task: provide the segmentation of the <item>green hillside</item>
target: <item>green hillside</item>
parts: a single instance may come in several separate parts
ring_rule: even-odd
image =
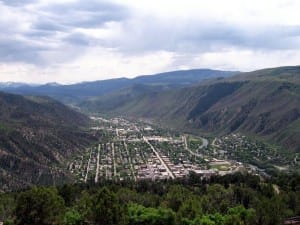
[[[158,89],[136,86],[102,97],[94,98],[81,104],[81,107],[90,111],[111,114],[116,114],[134,117],[150,118],[166,124],[180,129],[210,133],[221,134],[236,132],[240,132],[255,135],[280,145],[285,149],[289,151],[300,151],[300,140],[297,138],[300,134],[299,124],[300,108],[300,67],[281,67],[279,68],[267,69],[246,73],[242,73],[233,77],[222,79],[216,79],[207,81],[197,86],[165,91]]]

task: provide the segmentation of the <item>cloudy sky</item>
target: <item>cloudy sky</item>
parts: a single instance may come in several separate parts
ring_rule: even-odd
[[[139,75],[173,70],[197,68],[205,68],[247,71],[268,67],[300,64],[300,0],[194,0],[113,0],[109,1],[95,0],[0,0],[0,82],[12,81],[38,83],[52,82],[71,83],[87,80],[99,80],[118,77],[133,77]]]

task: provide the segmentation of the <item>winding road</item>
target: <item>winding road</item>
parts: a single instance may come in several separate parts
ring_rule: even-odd
[[[182,137],[184,141],[185,150],[186,150],[191,154],[198,157],[202,157],[203,159],[203,154],[196,153],[191,150],[188,148],[187,139],[186,135],[182,136]],[[202,145],[198,147],[200,148],[199,149],[203,148],[208,146],[208,140],[204,138],[200,137],[202,141]]]

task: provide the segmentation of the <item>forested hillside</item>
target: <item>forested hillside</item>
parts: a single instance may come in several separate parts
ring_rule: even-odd
[[[79,151],[92,143],[97,138],[83,129],[89,124],[89,120],[86,116],[74,111],[58,102],[46,97],[24,97],[0,92],[0,190],[8,190],[32,184],[52,184],[70,181],[71,177],[64,170],[60,168],[66,158],[71,156],[74,152]]]
[[[58,187],[35,187],[25,191],[2,194],[0,196],[0,221],[5,220],[5,224],[28,225],[45,225],[49,224],[68,225],[92,224],[105,225],[181,225],[259,225],[281,225],[285,219],[300,214],[300,177],[292,175],[280,175],[269,180],[260,180],[258,176],[236,174],[222,177],[214,177],[210,180],[202,179],[192,174],[187,180],[164,181],[156,182],[142,181],[135,183],[103,183],[98,186],[90,185],[86,186],[80,185],[66,185]]]

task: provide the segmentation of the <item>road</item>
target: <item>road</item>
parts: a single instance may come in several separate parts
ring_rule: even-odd
[[[200,137],[202,140],[202,145],[198,148],[202,148],[207,147],[209,142],[208,141],[208,140],[202,137]]]
[[[211,144],[212,148],[213,146],[215,151],[215,148],[218,148],[220,146],[214,143],[217,141],[217,137],[216,139],[215,137]]]
[[[203,158],[203,154],[196,153],[191,150],[188,148],[187,139],[186,135],[184,135],[183,138],[185,149],[186,150],[191,154],[195,156]],[[204,138],[200,137],[202,140],[202,144],[203,145],[199,146],[199,150],[200,149],[204,147],[207,147],[208,145],[208,140]]]
[[[101,148],[99,143],[98,148],[97,161],[96,172],[95,179],[95,183],[99,182],[98,181],[99,171],[100,163],[99,165],[100,157],[100,148]]]
[[[115,152],[114,143],[111,143],[112,151],[113,165],[113,169],[114,173],[113,173],[115,177],[117,175],[116,170],[115,154]]]
[[[84,180],[86,184],[87,182],[88,176],[90,164],[92,152],[93,150],[93,148],[91,148],[90,154],[87,166],[86,175]]]
[[[294,163],[297,164],[298,153],[297,153],[294,159]]]
[[[170,177],[174,179],[175,177],[173,173],[165,163],[153,146],[147,139],[147,138],[143,136],[143,140],[150,146],[152,150],[160,161],[163,166],[164,166],[168,173]]]
[[[160,157],[159,153],[155,150],[154,146],[150,143],[146,137],[144,136],[143,135],[139,128],[135,125],[135,127],[136,131],[140,133],[141,134],[143,139],[150,147],[160,161],[163,166],[164,166],[168,173],[170,177],[174,179],[175,177],[175,175],[173,173],[165,163],[161,157]]]
[[[135,181],[137,181],[137,179],[134,172],[133,166],[130,155],[129,153],[127,144],[125,140],[124,139],[124,143],[125,149],[127,153],[128,159],[129,159],[130,169],[132,173],[132,175]]]

